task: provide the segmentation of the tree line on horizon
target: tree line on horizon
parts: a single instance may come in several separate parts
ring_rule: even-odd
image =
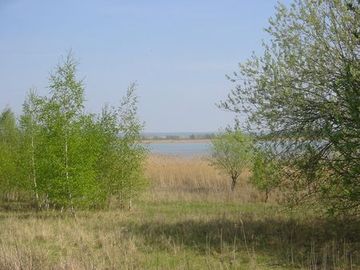
[[[37,209],[74,209],[109,208],[114,202],[122,207],[131,207],[131,201],[145,184],[145,180],[142,169],[147,150],[139,142],[143,125],[137,117],[137,97],[135,91],[135,84],[131,84],[118,107],[105,106],[100,114],[90,114],[84,112],[84,83],[76,78],[77,63],[73,56],[69,53],[62,63],[58,65],[49,80],[49,86],[50,92],[48,96],[39,96],[33,89],[29,92],[23,105],[22,113],[18,119],[9,107],[0,114],[0,198],[2,202],[10,205],[18,203],[24,203]]]

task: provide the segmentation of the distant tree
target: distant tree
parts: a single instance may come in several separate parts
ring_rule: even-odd
[[[205,139],[211,139],[215,137],[215,134],[206,134],[202,137]]]
[[[250,168],[253,154],[252,151],[253,143],[251,137],[244,134],[239,130],[232,131],[228,129],[225,133],[218,135],[212,139],[212,147],[211,151],[210,164],[230,176],[231,180],[231,190],[234,190],[238,179],[241,174],[246,168]]]
[[[289,7],[279,4],[275,15],[270,21],[270,25],[267,29],[271,39],[264,45],[264,55],[254,56],[240,66],[240,70],[230,78],[236,85],[221,106],[226,109],[242,115],[248,115],[248,126],[250,131],[262,130],[272,142],[278,158],[282,160],[283,168],[287,174],[286,180],[293,185],[293,191],[297,190],[296,194],[301,195],[307,190],[310,197],[320,199],[329,206],[332,211],[360,213],[360,60],[360,4],[358,0],[328,0],[324,1],[297,0]]]

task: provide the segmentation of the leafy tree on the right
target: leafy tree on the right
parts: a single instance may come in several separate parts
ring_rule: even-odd
[[[249,60],[239,66],[239,70],[230,78],[236,85],[226,100],[221,103],[221,107],[239,114],[247,114],[247,129],[267,139],[282,166],[282,184],[288,188],[293,202],[302,202],[306,199],[314,199],[322,202],[334,213],[346,213],[360,214],[360,0],[326,0],[322,1],[306,0],[295,0],[290,7],[279,4],[274,17],[269,20],[270,25],[266,30],[271,38],[264,45],[264,54],[260,56],[253,55]],[[260,134],[256,130],[263,130]]]

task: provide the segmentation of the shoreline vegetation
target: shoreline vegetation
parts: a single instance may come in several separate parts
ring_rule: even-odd
[[[141,136],[141,142],[144,143],[210,143],[211,141],[217,134],[216,132],[193,132],[195,133],[187,132],[161,132],[157,133],[143,133]]]
[[[142,138],[141,143],[147,144],[164,143],[209,143],[209,144],[211,143],[211,139],[200,139],[202,138],[196,139],[184,138],[181,138],[177,139],[143,139]]]

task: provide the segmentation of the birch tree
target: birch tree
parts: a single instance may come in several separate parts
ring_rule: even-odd
[[[21,129],[22,139],[21,148],[23,164],[23,173],[24,177],[23,181],[29,182],[25,185],[31,187],[29,189],[33,191],[35,202],[38,209],[40,206],[40,199],[38,181],[38,176],[37,167],[38,159],[37,155],[40,138],[39,116],[41,109],[41,105],[42,101],[36,94],[34,89],[31,89],[23,105],[23,112],[20,123]]]
[[[96,183],[96,176],[93,172],[93,157],[85,152],[91,145],[87,146],[86,142],[87,138],[87,133],[84,127],[84,122],[86,117],[83,111],[84,94],[84,90],[82,81],[76,78],[76,73],[77,63],[69,53],[62,63],[58,65],[55,71],[50,77],[50,96],[47,100],[42,113],[42,124],[45,130],[47,139],[46,154],[49,160],[44,160],[43,168],[47,173],[47,193],[51,198],[52,202],[61,207],[68,207],[73,211],[76,206],[85,206],[91,202],[90,196],[95,189]]]
[[[16,200],[19,191],[21,187],[21,183],[18,180],[20,176],[18,168],[19,168],[19,161],[18,157],[19,151],[19,131],[17,125],[15,116],[11,109],[7,108],[0,115],[0,190],[3,200]]]
[[[118,107],[107,107],[100,115],[84,113],[84,87],[82,81],[77,78],[77,64],[72,55],[68,54],[66,58],[58,65],[50,77],[49,83],[50,95],[41,97],[30,91],[24,104],[19,127],[13,113],[8,108],[0,116],[0,193],[4,199],[18,200],[21,198],[35,202],[37,208],[71,209],[72,214],[78,208],[89,208],[109,207],[112,201],[119,202],[120,206],[130,208],[133,200],[144,186],[143,164],[146,156],[146,149],[140,144],[140,133],[143,127],[137,116],[137,99],[134,83],[129,87],[125,96]],[[27,196],[19,196],[21,192]]]
[[[146,181],[143,172],[143,168],[147,150],[140,142],[141,137],[140,133],[144,125],[139,121],[137,113],[137,97],[135,91],[136,89],[135,84],[131,84],[129,87],[118,108],[114,107],[113,108],[105,107],[100,118],[100,123],[105,141],[103,153],[100,165],[102,169],[103,180],[107,189],[109,199],[115,197],[122,207],[128,206],[131,210],[132,201],[146,185]]]

